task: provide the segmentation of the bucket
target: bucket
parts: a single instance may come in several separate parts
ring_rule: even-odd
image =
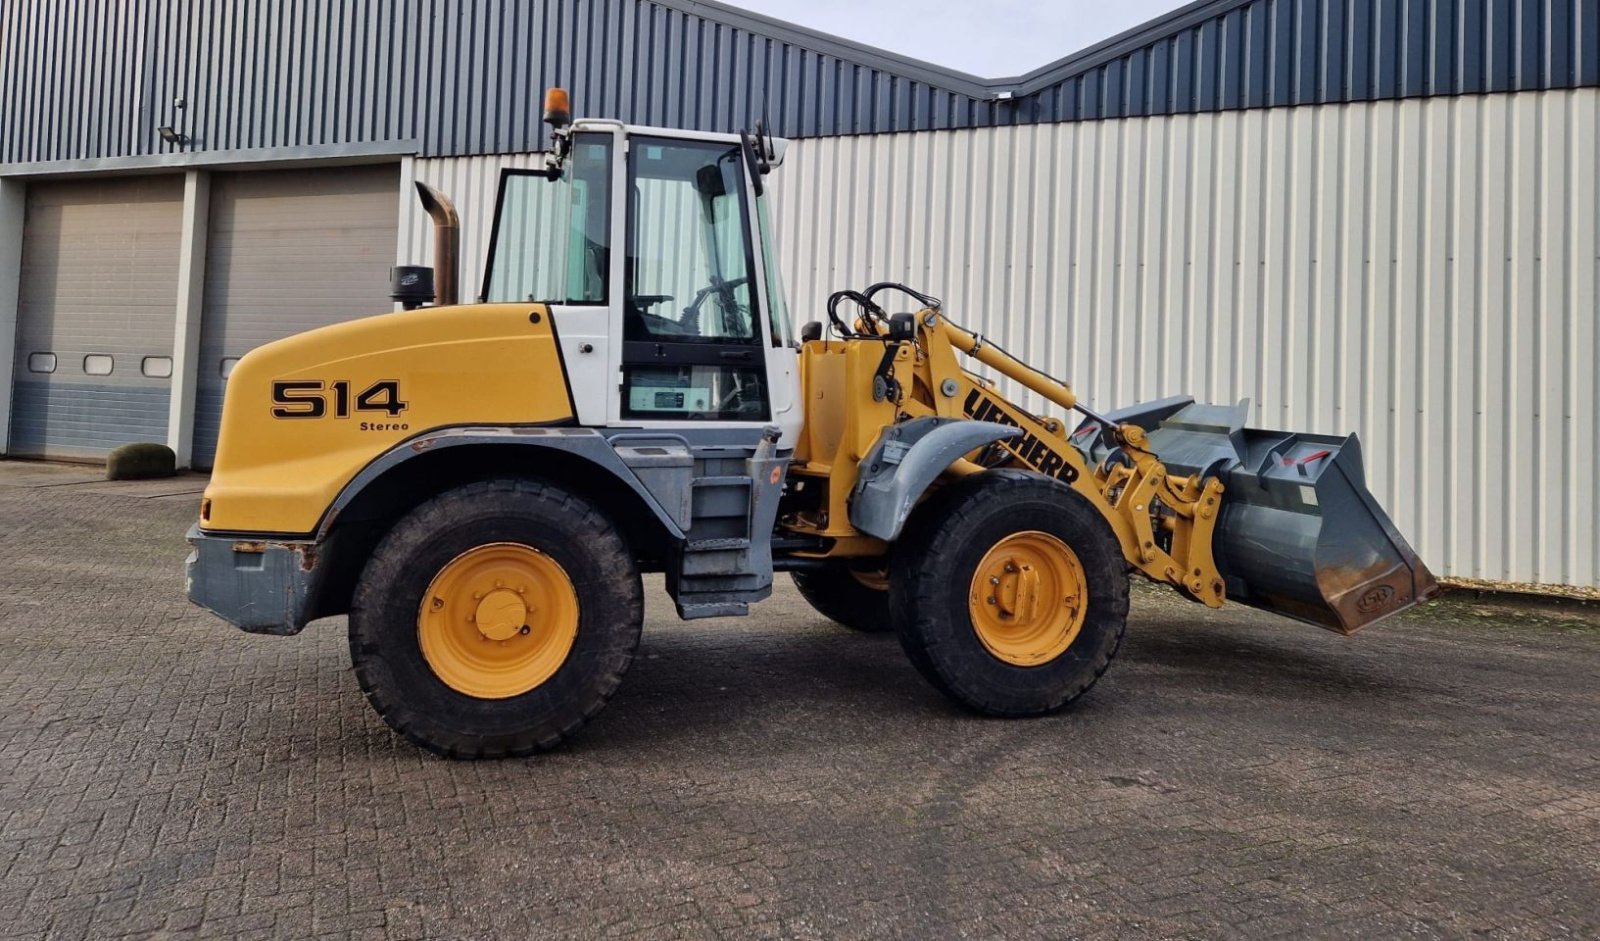
[[[1366,487],[1360,442],[1355,434],[1344,437],[1244,428],[1248,405],[1225,406],[1198,404],[1186,399],[1171,399],[1114,412],[1111,417],[1145,426],[1152,450],[1172,473],[1218,475],[1224,483],[1223,506],[1214,534],[1213,551],[1230,599],[1345,634],[1404,611],[1439,593],[1437,582]]]

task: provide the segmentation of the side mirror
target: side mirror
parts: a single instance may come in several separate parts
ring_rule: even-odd
[[[727,192],[722,173],[719,166],[707,165],[699,168],[696,173],[695,188],[700,195],[710,198],[725,196]]]

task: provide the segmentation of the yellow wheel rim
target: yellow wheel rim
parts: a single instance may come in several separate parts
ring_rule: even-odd
[[[1025,531],[1004,537],[985,554],[973,576],[969,596],[969,612],[976,634],[989,652],[1001,661],[1028,668],[1052,661],[1071,646],[1083,626],[1088,602],[1088,581],[1076,553],[1060,539],[1042,531]]]
[[[420,649],[436,676],[457,692],[481,699],[501,699],[520,695],[543,684],[560,668],[573,647],[577,632],[579,608],[577,593],[563,567],[551,557],[528,546],[514,543],[491,543],[468,550],[447,563],[433,579],[421,601],[417,620]]]

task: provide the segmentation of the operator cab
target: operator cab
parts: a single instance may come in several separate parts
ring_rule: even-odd
[[[780,427],[780,448],[792,448],[803,418],[797,403],[797,349],[777,267],[764,174],[780,161],[787,142],[762,134],[715,134],[630,126],[600,119],[566,123],[564,98],[545,111],[555,133],[546,168],[503,170],[481,301],[496,302],[538,301],[549,305],[579,422],[586,426],[652,429]]]

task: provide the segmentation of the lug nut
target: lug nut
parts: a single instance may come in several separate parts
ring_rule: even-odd
[[[989,580],[992,585],[1000,585],[1000,580],[998,576],[991,576]]]
[[[520,634],[525,636],[531,633],[531,626],[524,624],[520,629]]]

